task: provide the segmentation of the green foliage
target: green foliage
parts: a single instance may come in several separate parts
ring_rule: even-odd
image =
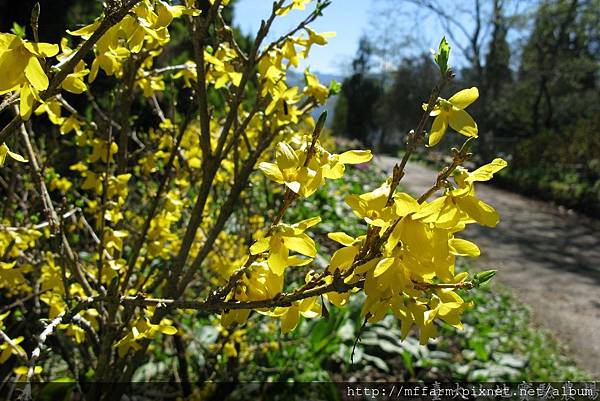
[[[600,215],[600,175],[597,169],[599,159],[593,159],[579,166],[571,166],[549,165],[524,167],[517,169],[511,169],[498,177],[500,185],[510,186],[519,190],[524,193],[541,199],[554,201],[558,203],[591,215]]]

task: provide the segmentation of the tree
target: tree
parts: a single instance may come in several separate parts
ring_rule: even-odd
[[[377,121],[377,106],[382,93],[381,87],[376,79],[369,74],[372,67],[372,59],[373,49],[367,37],[362,37],[359,43],[359,48],[356,56],[352,63],[353,70],[352,75],[343,81],[339,102],[340,106],[336,108],[336,113],[340,113],[338,117],[333,117],[339,122],[336,126],[336,133],[358,140],[365,144],[373,144],[375,134],[379,127]]]
[[[385,92],[380,104],[378,120],[386,127],[386,131],[399,136],[398,144],[418,120],[422,111],[420,105],[427,99],[432,81],[435,81],[439,73],[435,65],[432,61],[430,55],[424,54],[417,58],[408,58],[404,60],[392,75],[393,81],[391,85]]]
[[[511,137],[529,144],[521,147],[516,162],[523,165],[536,165],[542,163],[552,163],[558,160],[568,163],[578,163],[585,154],[584,159],[594,158],[598,153],[588,133],[577,143],[578,151],[567,151],[576,145],[569,140],[576,126],[591,126],[598,109],[598,92],[597,71],[599,63],[598,52],[598,27],[597,1],[561,1],[542,2],[535,11],[532,29],[523,48],[521,62],[510,89],[494,96],[494,101],[489,108],[494,130],[498,136]],[[543,136],[545,140],[564,145],[547,147],[541,153],[534,144],[538,135]]]

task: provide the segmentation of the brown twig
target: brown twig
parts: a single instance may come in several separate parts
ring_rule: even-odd
[[[37,156],[34,150],[30,138],[34,136],[27,128],[25,124],[21,124],[20,127],[21,136],[26,147],[32,172],[38,184],[43,204],[44,210],[48,220],[50,228],[54,235],[58,235],[65,250],[66,256],[69,261],[76,279],[82,286],[87,295],[92,295],[92,290],[83,273],[83,269],[69,243],[63,230],[60,229],[60,224],[58,215],[55,210],[43,177],[42,172],[37,160]],[[19,114],[18,106],[15,106],[15,111],[18,116]]]

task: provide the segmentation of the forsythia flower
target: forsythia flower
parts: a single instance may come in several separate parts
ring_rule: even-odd
[[[20,336],[12,339],[12,345],[10,345],[6,342],[0,343],[0,364],[5,363],[13,354],[21,356],[26,356],[26,352],[19,344],[24,340],[24,336]],[[0,329],[4,329],[3,320],[10,315],[10,311],[0,315]]]
[[[309,28],[304,28],[308,34],[308,39],[300,38],[297,43],[305,47],[304,53],[304,57],[307,57],[313,44],[320,45],[318,46],[323,46],[328,43],[327,38],[336,36],[335,32],[328,32],[318,33]]]
[[[136,342],[139,340],[148,339],[152,339],[159,333],[167,335],[173,335],[177,333],[177,328],[172,325],[172,321],[168,319],[162,319],[159,324],[151,324],[149,318],[142,319],[138,319],[136,323],[131,328],[130,332],[113,345],[114,348],[117,348],[119,356],[123,358],[132,347],[135,351],[141,349],[141,345]]]
[[[297,256],[289,257],[289,251],[291,250],[312,258],[316,256],[316,249],[314,241],[303,231],[313,226],[321,221],[321,217],[315,217],[292,225],[280,224],[273,228],[273,234],[257,241],[250,249],[251,254],[255,255],[264,252],[269,251],[268,264],[271,271],[277,275],[282,275],[284,271],[285,267],[303,265],[310,262],[310,259],[302,259]]]
[[[430,114],[431,116],[435,116],[429,137],[429,146],[434,146],[442,139],[449,125],[452,129],[468,137],[477,137],[478,133],[477,125],[470,115],[464,109],[476,100],[480,94],[475,86],[471,88],[460,91],[455,94],[448,100],[440,99]],[[422,106],[426,109],[426,104]]]
[[[29,367],[27,366],[19,366],[14,368],[13,369],[13,373],[18,376],[17,377],[17,382],[26,382],[28,377]],[[34,375],[38,375],[42,373],[43,369],[41,366],[35,366],[34,369]]]
[[[305,74],[306,86],[304,90],[304,93],[309,96],[313,96],[319,104],[324,104],[326,101],[329,94],[329,89],[325,85],[321,84],[316,76],[310,72],[308,68],[307,68],[304,73]]]
[[[277,11],[277,15],[282,16],[288,14],[290,10],[295,9],[301,10],[305,10],[307,4],[308,4],[313,0],[292,0],[292,2],[288,5],[283,7],[278,10]]]
[[[387,227],[397,215],[395,205],[387,206],[387,201],[390,190],[390,183],[386,182],[381,186],[373,191],[359,195],[351,195],[346,197],[345,201],[352,209],[357,216],[363,219],[369,224],[379,227]]]
[[[0,81],[0,94],[6,93],[21,88],[20,113],[24,119],[28,119],[32,111],[33,104],[37,99],[39,102],[39,92],[48,89],[49,81],[40,62],[40,58],[55,56],[59,50],[58,45],[46,43],[40,43],[28,42],[15,35],[6,33],[0,33],[0,75],[2,78]]]
[[[332,233],[328,233],[328,238],[341,244],[345,246],[344,247],[336,251],[333,255],[329,264],[328,270],[333,273],[337,270],[344,271],[352,265],[355,257],[359,252],[366,236],[360,236],[357,238],[353,238],[347,234],[342,232],[336,232]]]
[[[317,297],[308,298],[295,302],[289,307],[276,307],[273,312],[262,312],[267,315],[281,318],[281,332],[284,334],[294,330],[298,324],[300,316],[303,316],[307,318],[315,318],[321,315],[321,307],[317,302]]]
[[[47,89],[49,81],[38,58],[51,57],[57,54],[59,49],[56,44],[27,42],[15,35],[6,33],[0,33],[0,76],[2,76],[0,83],[0,94],[17,89],[20,85],[28,84],[40,91]]]
[[[260,163],[258,167],[267,177],[276,182],[284,184],[291,190],[303,197],[307,197],[313,194],[324,182],[325,178],[334,179],[342,177],[346,164],[359,164],[369,161],[372,157],[370,151],[351,150],[338,155],[333,155],[324,150],[320,145],[316,144],[316,154],[305,167],[308,148],[306,144],[297,151],[288,144],[280,141],[276,153],[276,164],[265,162]]]
[[[419,219],[426,223],[432,223],[441,228],[451,228],[457,225],[460,220],[467,220],[476,221],[483,225],[493,227],[499,222],[499,216],[493,207],[481,200],[475,197],[475,191],[473,183],[477,181],[486,181],[491,179],[494,173],[504,168],[507,164],[503,159],[496,159],[491,163],[481,167],[471,173],[464,169],[459,169],[455,177],[455,181],[460,188],[449,191],[447,195],[441,196],[425,206],[418,212],[413,215],[413,219]]]
[[[11,152],[7,145],[4,142],[0,147],[0,166],[3,166],[5,162],[6,158],[7,155],[11,157],[13,159],[20,162],[27,162],[27,160],[17,153]]]

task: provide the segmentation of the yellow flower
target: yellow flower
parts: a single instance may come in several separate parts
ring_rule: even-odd
[[[290,10],[294,9],[301,10],[305,10],[307,4],[308,4],[313,0],[293,0],[290,4],[279,9],[278,9],[276,14],[280,16],[283,16],[289,13]]]
[[[478,133],[477,125],[470,115],[464,109],[476,100],[479,95],[478,90],[475,86],[471,88],[460,91],[455,94],[448,100],[440,99],[430,114],[431,116],[435,116],[429,137],[429,146],[434,146],[442,139],[449,125],[454,130],[468,137],[477,137]],[[422,106],[426,109],[427,105]]]
[[[76,66],[73,73],[69,74],[64,80],[61,84],[62,88],[72,93],[78,94],[82,93],[87,90],[87,87],[83,80],[83,78],[89,74],[89,70],[85,68],[85,64],[82,59]]]
[[[0,94],[6,93],[21,88],[20,103],[20,115],[26,120],[30,117],[35,101],[40,101],[39,92],[48,89],[49,81],[40,62],[39,58],[50,57],[58,53],[58,46],[54,44],[27,42],[15,35],[4,33],[0,33],[0,78]]]
[[[475,221],[485,226],[493,227],[497,225],[499,221],[499,215],[493,207],[476,197],[473,183],[480,181],[487,181],[491,179],[494,173],[499,171],[504,168],[507,164],[504,160],[498,158],[486,165],[479,168],[473,172],[469,172],[463,168],[457,169],[454,179],[459,188],[447,192],[447,194],[438,198],[431,202],[423,205],[420,211],[413,215],[413,219],[418,219],[426,223],[434,223],[436,227],[450,229],[457,226],[462,221],[463,224],[470,223]]]
[[[313,194],[319,186],[324,184],[325,179],[337,179],[343,176],[346,164],[359,164],[369,161],[372,157],[371,151],[351,150],[338,155],[329,153],[318,144],[315,145],[316,153],[307,166],[304,166],[308,149],[307,141],[297,152],[286,142],[279,142],[276,154],[276,164],[265,162],[260,163],[258,167],[267,177],[276,182],[286,185],[289,189],[303,197],[307,197]]]
[[[288,112],[284,114],[290,114],[289,111],[290,106],[298,102],[302,98],[298,94],[298,87],[294,87],[288,88],[283,82],[279,82],[271,91],[272,99],[271,101],[265,110],[265,113],[268,115],[276,111],[285,112],[286,108]],[[293,123],[297,121],[297,119],[292,119]],[[285,106],[283,106],[285,102]]]
[[[15,35],[6,33],[0,33],[0,75],[2,78],[0,81],[0,94],[14,90],[24,84],[29,84],[38,91],[42,91],[47,89],[49,83],[48,79],[38,58],[51,57],[57,54],[59,49],[56,44],[27,42]]]
[[[313,44],[317,45],[322,46],[326,45],[328,43],[327,38],[333,37],[337,34],[334,32],[328,32],[318,33],[309,28],[304,28],[308,34],[308,39],[303,38],[299,39],[298,44],[299,44],[305,47],[303,56],[306,58],[308,55]]]
[[[289,332],[295,329],[299,322],[300,316],[303,316],[307,318],[315,318],[321,316],[321,305],[317,301],[317,297],[308,298],[295,302],[289,307],[278,307],[273,310],[273,312],[262,312],[263,314],[281,318],[281,332],[284,334]]]
[[[18,376],[17,377],[17,382],[23,382],[27,381],[28,371],[29,373],[29,367],[27,366],[19,366],[14,368],[13,369],[13,373]],[[35,366],[34,369],[34,375],[40,375],[43,370],[44,369],[40,366]]]
[[[312,74],[308,68],[304,72],[305,76],[306,86],[303,91],[305,95],[311,96],[320,104],[324,104],[329,96],[329,89],[324,85],[320,83],[316,75]]]
[[[387,201],[390,190],[390,183],[386,181],[383,185],[373,191],[359,195],[351,195],[346,197],[345,201],[352,209],[357,216],[365,220],[368,224],[379,227],[386,228],[398,215],[397,213],[398,209],[395,203],[387,207]]]
[[[0,346],[0,364],[5,363],[13,354],[21,356],[21,357],[26,355],[25,350],[19,345],[24,339],[23,335],[12,339],[12,341],[14,348],[10,345],[4,341]]]
[[[172,325],[172,321],[168,319],[162,319],[159,324],[152,324],[148,318],[138,319],[136,323],[131,328],[130,332],[113,345],[114,348],[117,348],[119,356],[124,357],[131,348],[135,350],[141,349],[141,345],[137,343],[138,340],[155,338],[158,333],[161,333],[167,335],[174,335],[178,332],[177,328]]]
[[[11,152],[7,145],[4,142],[0,147],[0,166],[3,166],[5,162],[6,158],[7,155],[11,157],[13,159],[20,162],[25,162],[29,161],[25,159],[20,155],[16,153],[12,152]]]
[[[283,274],[284,270],[287,266],[294,266],[303,265],[309,263],[311,259],[302,259],[297,256],[289,257],[289,251],[291,250],[311,258],[316,257],[316,249],[314,241],[303,231],[313,226],[321,221],[321,217],[315,217],[292,225],[280,224],[273,228],[274,234],[259,240],[251,246],[250,250],[251,254],[256,255],[264,252],[269,251],[268,263],[269,267],[273,273],[279,276]]]
[[[361,236],[354,238],[343,232],[336,232],[332,233],[328,233],[328,238],[345,246],[337,251],[332,256],[328,269],[332,274],[337,270],[344,271],[350,267],[359,251],[366,236]]]

